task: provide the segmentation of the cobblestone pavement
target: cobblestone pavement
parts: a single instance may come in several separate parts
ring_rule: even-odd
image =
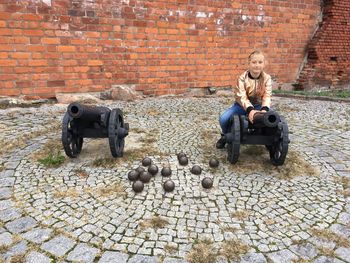
[[[63,164],[55,168],[49,168],[38,162],[38,157],[45,147],[52,151],[61,151],[61,136],[60,123],[66,109],[66,105],[44,105],[39,108],[15,108],[0,110],[0,140],[1,144],[0,171],[0,261],[11,262],[127,262],[315,262],[350,262],[350,184],[350,111],[348,104],[322,101],[309,101],[281,98],[274,98],[275,108],[285,116],[289,126],[291,143],[285,165],[279,168],[272,167],[263,146],[242,146],[239,163],[232,165],[226,161],[226,151],[215,149],[214,144],[219,135],[218,115],[231,104],[229,98],[206,98],[152,98],[130,103],[110,101],[108,106],[121,108],[130,127],[123,158],[112,163],[107,139],[85,139],[82,152],[76,160],[66,157]],[[147,184],[141,193],[135,195],[127,178],[128,171],[141,165],[142,157],[147,155],[160,167],[169,165],[173,171],[171,178],[177,185],[173,193],[163,193],[162,184],[165,180],[159,173]],[[189,155],[189,165],[180,166],[175,154],[181,151]],[[205,191],[201,186],[201,179],[207,176],[214,179],[214,187]],[[209,168],[208,159],[214,155],[221,161],[218,168]],[[196,163],[204,169],[201,175],[190,174],[190,169]]]

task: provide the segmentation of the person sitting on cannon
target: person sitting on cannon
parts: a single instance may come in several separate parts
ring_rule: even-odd
[[[221,137],[216,144],[216,148],[221,149],[225,147],[226,141],[224,136],[229,130],[230,119],[232,115],[247,115],[250,122],[253,124],[254,114],[258,112],[265,112],[269,111],[271,103],[272,87],[272,83],[271,76],[264,72],[265,62],[265,57],[262,51],[256,50],[248,56],[248,69],[244,73],[240,75],[237,81],[237,84],[234,88],[235,103],[222,114],[220,115],[219,122],[222,130]]]

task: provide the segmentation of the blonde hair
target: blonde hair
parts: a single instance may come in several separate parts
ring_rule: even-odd
[[[265,73],[266,72],[262,71],[259,77],[257,90],[256,91],[257,96],[261,98],[264,96],[266,89],[265,85],[264,87],[265,77]],[[256,55],[262,55],[264,58],[265,61],[265,56],[263,52],[260,50],[254,50],[248,57],[248,61],[250,62],[253,56]]]

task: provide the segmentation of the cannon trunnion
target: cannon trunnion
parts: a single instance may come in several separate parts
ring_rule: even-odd
[[[128,123],[124,123],[122,111],[118,108],[112,109],[101,106],[95,107],[84,105],[75,102],[68,105],[67,111],[63,117],[62,128],[62,142],[65,152],[69,157],[74,158],[78,156],[81,151],[83,144],[83,138],[108,138],[111,152],[113,157],[119,157],[123,156],[123,152],[125,141],[125,137],[128,135],[129,127]]]
[[[241,144],[250,144],[265,145],[268,151],[269,151],[270,159],[273,165],[278,166],[283,165],[288,151],[289,137],[288,126],[283,116],[280,116],[276,111],[270,111],[265,113],[261,112],[257,112],[254,116],[253,124],[249,122],[247,116],[243,115],[233,115],[230,120],[230,127],[229,132],[224,135],[227,142],[228,161],[233,164],[237,162],[239,157],[240,147]]]

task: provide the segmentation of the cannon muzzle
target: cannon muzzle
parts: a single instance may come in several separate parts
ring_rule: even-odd
[[[87,121],[97,121],[97,122],[101,121],[101,116],[106,113],[110,111],[107,107],[93,107],[85,105],[76,102],[72,102],[74,103],[69,104],[67,110],[68,113],[72,118],[77,119],[83,119]]]
[[[280,117],[278,113],[274,111],[269,111],[267,112],[258,112],[255,114],[254,115],[254,119],[253,121],[254,127],[260,128],[265,127],[273,128],[277,126],[280,121]]]

